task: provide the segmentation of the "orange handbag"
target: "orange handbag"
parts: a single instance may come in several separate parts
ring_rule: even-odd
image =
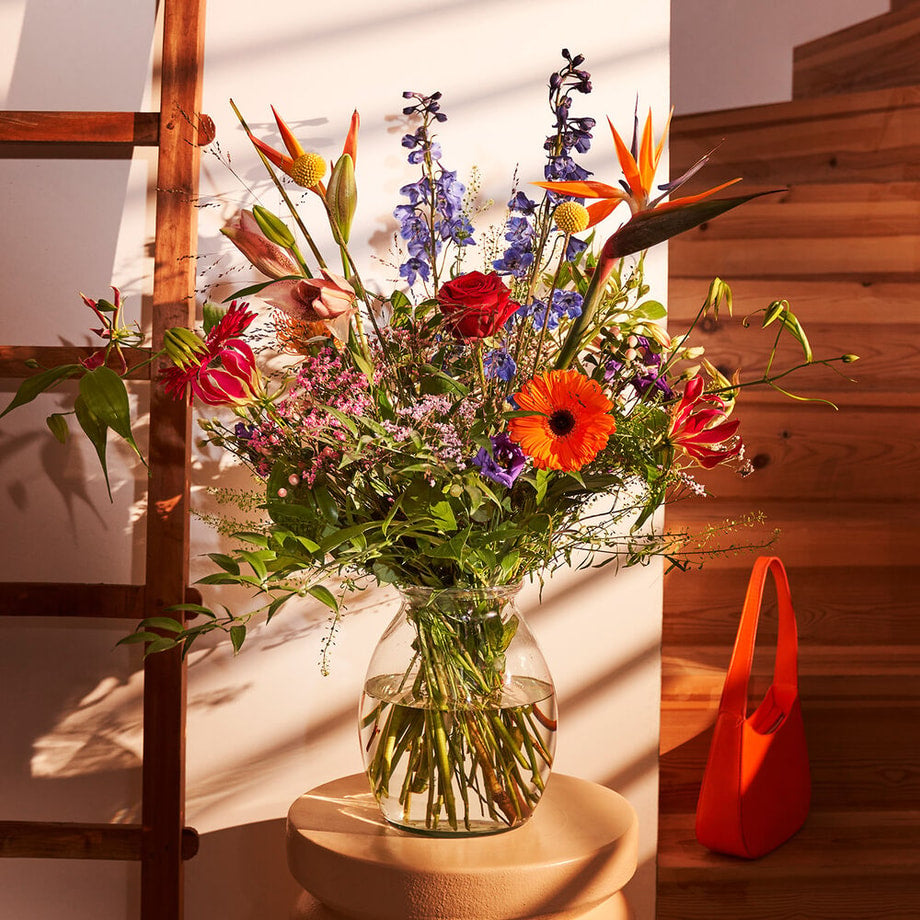
[[[713,851],[749,858],[763,856],[791,837],[803,825],[809,808],[811,787],[805,734],[798,692],[797,663],[797,629],[786,572],[779,557],[759,557],[753,566],[731,660],[724,685],[696,814],[697,841]],[[762,597],[768,571],[772,573],[776,587],[779,616],[778,639],[772,684],[758,707],[748,716],[748,687]]]

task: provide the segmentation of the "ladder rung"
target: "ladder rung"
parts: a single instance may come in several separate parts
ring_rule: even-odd
[[[75,859],[138,860],[142,859],[144,828],[140,825],[73,823],[18,821],[0,821],[0,858],[52,858]],[[194,828],[184,827],[181,838],[182,860],[192,859],[199,849],[199,835]]]
[[[139,620],[144,617],[145,585],[121,584],[48,583],[38,582],[6,582],[0,595],[0,616],[46,616],[119,618]],[[201,603],[201,594],[197,589],[186,588],[186,603]]]
[[[107,112],[5,111],[0,113],[0,142],[52,144],[114,144],[136,146],[156,146],[158,142],[159,126],[159,112]]]
[[[43,368],[70,363],[75,364],[88,357],[96,351],[96,347],[56,346],[0,346],[0,378],[24,379],[33,375]],[[129,367],[133,367],[149,359],[152,351],[147,348],[124,348],[123,353]],[[150,364],[145,364],[128,374],[128,379],[150,379]],[[41,366],[37,369],[31,368],[25,363],[30,360],[35,361]]]

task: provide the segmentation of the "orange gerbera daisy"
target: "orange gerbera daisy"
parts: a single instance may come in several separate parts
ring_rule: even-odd
[[[573,369],[550,371],[531,379],[513,397],[518,408],[535,414],[513,418],[509,425],[509,435],[533,461],[536,468],[575,471],[594,459],[606,445],[610,435],[615,429],[615,420],[609,413],[613,405],[603,392],[598,382]]]

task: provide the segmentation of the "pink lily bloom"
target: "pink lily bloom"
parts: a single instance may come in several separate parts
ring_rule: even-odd
[[[356,311],[356,294],[350,283],[343,277],[323,269],[323,277],[299,280],[279,280],[260,291],[261,298],[297,321],[307,323],[320,322],[340,341],[347,341],[349,319]]]
[[[268,239],[263,233],[251,210],[242,210],[238,216],[236,224],[224,227],[219,231],[230,240],[258,271],[270,278],[277,279],[287,276],[301,274],[299,267],[284,248]]]
[[[705,469],[710,469],[739,456],[742,446],[741,440],[735,436],[739,422],[727,420],[728,410],[726,401],[717,395],[704,393],[704,379],[698,375],[688,381],[680,402],[673,410],[668,431],[668,441],[683,451]]]

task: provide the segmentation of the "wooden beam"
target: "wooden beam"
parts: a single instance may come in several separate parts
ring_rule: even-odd
[[[163,41],[153,289],[153,348],[159,350],[167,327],[193,325],[195,313],[195,254],[197,250],[197,204],[201,135],[199,126],[204,48],[204,0],[167,0],[163,6]],[[185,719],[186,671],[178,649],[147,656],[145,662],[144,727],[142,791],[145,834],[141,874],[141,920],[182,920],[184,913],[181,843],[185,816]],[[150,483],[148,495],[146,575],[147,580],[146,615],[155,615],[184,600],[189,564],[189,447],[191,440],[191,411],[186,401],[172,400],[158,387],[151,392],[149,440]]]
[[[136,861],[142,859],[144,828],[140,825],[10,821],[0,821],[0,858],[39,858],[94,859]],[[182,833],[181,853],[183,861],[192,858],[199,849],[199,835],[194,828],[184,827]]]
[[[97,347],[87,346],[8,346],[0,345],[0,378],[24,379],[37,373],[46,368],[59,365],[79,363],[97,351]],[[130,369],[149,360],[152,351],[147,348],[125,348],[123,353]],[[150,364],[144,364],[128,374],[126,379],[150,379]],[[36,368],[30,367],[28,363],[33,361],[40,365]]]
[[[0,111],[0,143],[59,144],[73,145],[80,144],[111,144],[133,146],[156,146],[158,142],[159,121],[158,113],[132,112],[19,111]]]
[[[101,584],[22,582],[5,582],[0,597],[0,616],[87,617],[139,620],[144,616],[145,585],[128,584]],[[196,588],[186,588],[185,603],[201,603],[201,594]]]

